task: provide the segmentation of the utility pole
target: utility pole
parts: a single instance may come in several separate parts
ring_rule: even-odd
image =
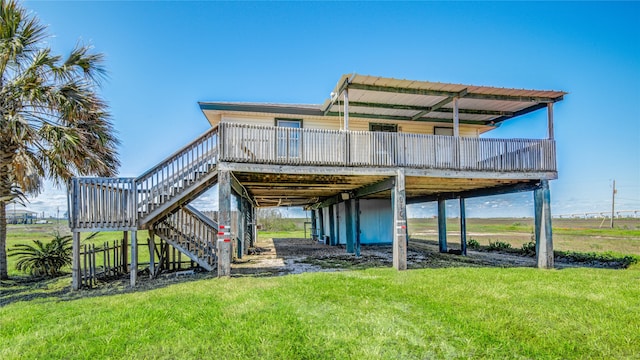
[[[614,224],[615,206],[615,199],[616,191],[615,182],[615,178],[613,181],[612,200],[611,219],[610,227],[613,228],[614,228]]]

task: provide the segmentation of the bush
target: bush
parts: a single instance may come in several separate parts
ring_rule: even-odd
[[[511,248],[511,244],[505,242],[499,241],[493,242],[489,241],[489,245],[487,249],[490,251],[495,251],[506,250]]]
[[[528,242],[523,244],[522,247],[522,252],[524,255],[533,256],[536,254],[536,245],[535,241],[530,241]]]
[[[469,241],[468,239],[467,246],[468,248],[476,250],[480,249],[480,245],[478,241],[474,239],[470,239]]]
[[[71,235],[63,236],[56,232],[51,242],[45,244],[39,240],[33,240],[34,245],[24,244],[17,244],[8,250],[10,256],[15,256],[19,258],[16,264],[16,269],[25,272],[29,272],[31,275],[53,277],[60,275],[60,270],[65,266],[71,265],[72,257],[72,239]]]

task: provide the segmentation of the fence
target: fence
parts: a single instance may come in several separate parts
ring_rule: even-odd
[[[128,256],[129,252],[129,248],[126,241],[123,239],[109,242],[104,242],[101,246],[94,244],[85,244],[81,246],[80,253],[80,283],[81,287],[93,288],[100,282],[120,277],[128,273],[130,268],[131,260]],[[195,267],[195,263],[160,238],[154,247],[157,260],[157,270],[174,271]],[[149,249],[149,242],[138,242],[137,246],[139,250],[137,252],[140,259],[140,249]],[[146,262],[140,263],[139,261],[137,270],[144,269],[148,269],[150,263]]]

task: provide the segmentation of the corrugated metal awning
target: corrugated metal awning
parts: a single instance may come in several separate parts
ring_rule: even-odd
[[[352,74],[342,76],[331,96],[321,108],[325,116],[336,116],[342,111],[344,90],[348,90],[349,117],[355,117],[434,122],[453,119],[453,101],[457,96],[460,123],[487,125],[496,123],[546,107],[548,103],[560,101],[566,93],[561,91],[532,90],[504,88],[408,80]]]

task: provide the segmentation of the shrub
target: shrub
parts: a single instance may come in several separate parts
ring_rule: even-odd
[[[71,264],[72,258],[72,239],[71,235],[63,236],[56,232],[51,242],[45,244],[39,240],[33,240],[34,245],[24,244],[16,244],[9,251],[9,256],[15,256],[19,258],[16,264],[16,269],[25,272],[29,272],[31,275],[53,277],[60,275],[60,271],[63,267]]]
[[[535,241],[530,241],[528,242],[523,244],[522,247],[522,253],[525,255],[532,256],[536,254],[536,245]]]
[[[511,248],[511,244],[505,242],[499,241],[493,242],[489,241],[488,251],[497,251],[509,249]]]
[[[473,249],[475,250],[480,249],[480,245],[478,241],[474,239],[470,239],[469,241],[468,239],[467,246],[468,248]]]

